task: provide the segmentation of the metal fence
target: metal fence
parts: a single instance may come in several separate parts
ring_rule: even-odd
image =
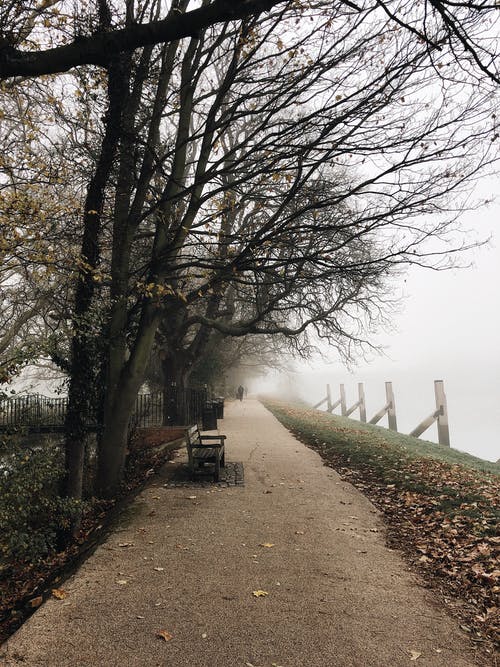
[[[164,396],[164,417],[163,421],[164,425],[188,425],[197,424],[201,425],[203,418],[203,411],[207,403],[208,397],[208,393],[206,388],[198,388],[194,387],[180,388],[173,384],[166,389]]]
[[[193,387],[181,388],[172,385],[164,392],[160,392],[138,395],[130,424],[130,429],[143,427],[167,425],[182,425],[201,424],[204,409],[208,398],[207,389]],[[37,394],[27,394],[4,399],[0,401],[0,429],[22,428],[59,431],[63,430],[66,416],[68,401],[67,397],[52,398]],[[89,429],[96,429],[96,425],[89,424]]]
[[[25,395],[16,396],[0,401],[0,425],[4,427],[20,427],[49,426],[60,427],[64,426],[67,408],[67,397],[51,398],[38,394],[29,394]]]
[[[134,412],[131,418],[130,426],[133,428],[156,426],[161,426],[163,423],[163,417],[164,401],[162,392],[157,392],[148,394],[139,394],[137,397]]]

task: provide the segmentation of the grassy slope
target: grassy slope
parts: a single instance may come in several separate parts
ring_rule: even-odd
[[[340,440],[344,441],[346,445],[351,446],[359,441],[360,432],[368,436],[373,443],[383,443],[394,448],[404,450],[409,456],[433,458],[452,464],[457,464],[468,467],[481,472],[500,474],[500,464],[489,462],[458,450],[407,435],[395,432],[379,426],[362,423],[354,419],[333,415],[310,408],[305,403],[297,403],[289,406],[312,411],[319,428],[335,428]]]
[[[404,550],[412,563],[440,589],[452,594],[459,600],[461,617],[475,642],[494,643],[500,635],[500,615],[496,601],[500,592],[500,539],[499,532],[500,506],[500,466],[445,447],[353,420],[327,414],[298,403],[287,404],[266,397],[262,402],[301,441],[318,451],[325,461],[368,496],[384,513],[388,524],[390,543]]]

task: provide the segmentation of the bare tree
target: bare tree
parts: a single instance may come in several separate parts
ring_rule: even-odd
[[[100,145],[86,190],[82,228],[82,246],[73,317],[74,329],[67,448],[71,495],[80,494],[84,411],[87,398],[98,392],[102,402],[99,479],[100,493],[112,494],[122,476],[128,420],[155,341],[161,345],[165,361],[186,373],[208,348],[214,331],[220,336],[274,335],[294,340],[312,330],[343,350],[363,339],[369,323],[387,314],[389,277],[403,265],[414,262],[444,267],[454,247],[428,244],[445,241],[463,204],[459,194],[496,159],[495,75],[489,18],[494,7],[467,3],[371,3],[361,8],[350,2],[206,2],[191,11],[187,0],[164,5],[160,2],[120,5],[103,1],[94,14],[85,10],[58,25],[61,4],[41,9],[31,21],[32,52],[20,48],[20,34],[7,11],[1,23],[7,36],[0,58],[0,77],[31,76],[70,69],[78,64],[94,64],[105,69],[108,99]],[[96,334],[92,315],[98,301],[105,335]],[[95,342],[100,347],[99,385],[95,373]],[[105,277],[96,287],[96,270]]]
[[[178,107],[155,119],[154,159],[147,171],[130,159],[140,144],[151,147],[150,139],[141,140],[134,118],[143,117],[139,98],[130,98],[128,140],[120,162],[124,180],[116,188],[114,250],[111,272],[113,307],[110,320],[110,348],[101,458],[101,489],[119,478],[126,424],[160,321],[165,362],[185,366],[197,359],[211,328],[225,335],[274,334],[296,337],[310,327],[334,344],[360,340],[366,321],[385,313],[387,276],[405,262],[436,263],[435,248],[427,250],[428,239],[443,239],[452,226],[459,188],[493,160],[494,122],[482,123],[491,113],[492,96],[488,87],[476,88],[472,77],[469,97],[459,96],[468,77],[455,78],[461,65],[448,56],[446,75],[435,76],[428,41],[416,46],[412,33],[400,34],[390,19],[381,23],[379,14],[363,15],[343,5],[326,16],[312,12],[311,27],[291,36],[296,14],[277,13],[263,19],[204,33],[177,47],[178,68],[168,70],[168,90],[178,90]],[[230,318],[224,298],[230,285],[237,298]],[[138,148],[140,160],[150,160],[150,153]],[[141,82],[136,79],[129,89],[136,92]],[[142,77],[140,58],[134,72]]]

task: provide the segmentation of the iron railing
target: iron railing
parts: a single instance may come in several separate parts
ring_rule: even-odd
[[[158,392],[138,395],[129,428],[135,428],[166,425],[189,425],[197,423],[201,424],[203,410],[207,402],[207,388],[179,388],[172,384],[165,392]],[[0,429],[24,428],[50,430],[62,430],[64,427],[68,403],[67,397],[50,398],[39,394],[25,394],[0,400]],[[95,429],[99,427],[94,424],[89,424],[89,429]]]

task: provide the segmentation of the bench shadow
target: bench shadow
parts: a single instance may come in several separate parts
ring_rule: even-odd
[[[206,471],[202,468],[193,475],[190,469],[187,461],[177,460],[167,462],[161,471],[159,480],[165,488],[186,487],[217,487],[240,486],[244,485],[244,472],[243,463],[227,461],[224,467],[220,469],[220,477],[218,482],[215,482],[213,476],[213,469],[207,464]]]

